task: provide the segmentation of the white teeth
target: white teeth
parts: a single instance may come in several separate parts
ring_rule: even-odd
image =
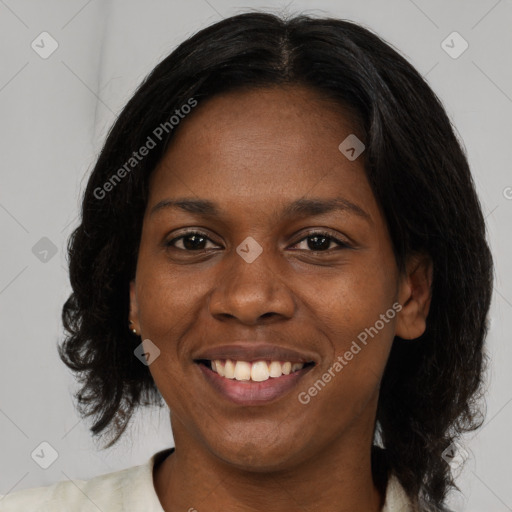
[[[212,361],[212,370],[217,372],[220,376],[224,377],[225,375],[225,366],[221,361],[217,360],[218,361]],[[215,363],[215,368],[213,368],[213,364]]]
[[[277,378],[299,370],[304,367],[304,363],[298,363],[274,361],[269,362],[262,360],[252,362],[228,360],[215,360],[211,361],[211,367],[213,371],[217,373],[222,377],[233,379],[240,381],[247,381],[262,382],[272,378]]]
[[[233,379],[235,378],[235,366],[232,360],[227,359],[224,366],[224,373],[226,378]]]
[[[280,362],[276,361],[272,361],[269,366],[269,373],[270,377],[280,377],[282,374],[282,366]]]
[[[243,361],[237,361],[235,366],[234,375],[235,379],[240,381],[245,380],[250,380],[251,378],[251,364],[247,362]]]
[[[270,376],[269,371],[268,364],[264,361],[257,361],[252,364],[251,371],[250,376],[251,374],[251,380],[258,382],[268,380],[269,376]]]

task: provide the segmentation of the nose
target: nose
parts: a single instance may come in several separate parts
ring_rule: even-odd
[[[235,318],[240,322],[249,325],[255,325],[262,322],[279,321],[292,318],[296,307],[292,292],[284,277],[283,272],[280,273],[279,263],[271,251],[264,250],[254,261],[244,259],[234,250],[221,264],[215,287],[210,296],[209,308],[210,314],[220,320]]]

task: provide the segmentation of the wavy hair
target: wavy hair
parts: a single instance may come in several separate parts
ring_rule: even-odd
[[[415,343],[395,338],[381,385],[376,424],[385,464],[399,479],[408,494],[423,506],[442,510],[447,493],[455,484],[442,452],[465,432],[477,429],[483,421],[481,401],[486,359],[484,348],[492,289],[493,262],[486,238],[485,223],[465,154],[439,99],[416,70],[399,53],[372,32],[350,21],[301,15],[288,18],[260,12],[232,16],[197,32],[161,61],[143,81],[112,126],[89,179],[82,201],[81,222],[69,238],[68,251],[72,292],[61,312],[67,335],[58,349],[62,361],[76,374],[81,386],[75,395],[81,416],[95,418],[91,430],[94,436],[110,435],[109,447],[118,442],[137,406],[164,405],[149,371],[132,353],[141,340],[128,329],[129,281],[134,277],[150,174],[158,164],[176,130],[154,131],[193,98],[198,102],[229,90],[291,84],[307,87],[355,112],[365,133],[365,170],[374,194],[385,216],[399,269],[403,271],[407,255],[421,251],[431,256],[434,270],[431,305],[425,333]],[[151,136],[156,146],[128,172],[126,164]],[[122,180],[112,181],[115,172]]]

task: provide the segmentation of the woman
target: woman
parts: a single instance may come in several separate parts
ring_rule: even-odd
[[[465,156],[439,100],[412,66],[378,37],[352,22],[301,16],[287,20],[259,12],[228,18],[205,29],[183,43],[152,71],[120,114],[96,164],[84,195],[81,222],[69,242],[72,294],[62,309],[68,336],[59,349],[62,360],[83,379],[77,402],[83,417],[94,416],[93,435],[110,435],[109,447],[118,440],[137,406],[167,403],[176,447],[155,453],[146,464],[95,478],[77,486],[70,482],[13,493],[0,500],[0,510],[33,510],[36,503],[53,511],[95,506],[103,511],[262,510],[384,511],[445,510],[446,495],[454,484],[447,455],[463,432],[479,427],[476,399],[483,379],[486,320],[491,296],[492,260],[486,240],[484,220]]]

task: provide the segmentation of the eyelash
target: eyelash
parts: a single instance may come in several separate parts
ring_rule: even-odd
[[[186,252],[197,253],[206,252],[207,249],[196,250],[196,251],[178,248],[173,245],[176,241],[180,240],[189,236],[197,235],[207,239],[209,241],[213,242],[205,233],[198,231],[189,231],[167,242],[165,242],[165,246],[180,250]],[[349,244],[331,235],[330,233],[322,231],[316,231],[309,233],[294,244],[294,246],[304,241],[315,236],[321,236],[325,237],[338,244],[338,247],[342,249],[350,248]],[[306,252],[315,253],[326,253],[334,251],[333,249],[326,249],[328,250],[318,251],[306,250]]]

